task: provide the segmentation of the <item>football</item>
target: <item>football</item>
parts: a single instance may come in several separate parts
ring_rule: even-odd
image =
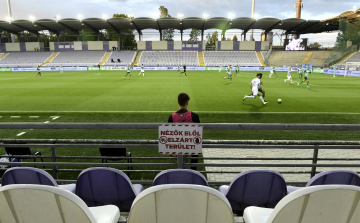
[[[282,99],[278,99],[278,103],[281,103],[282,101]]]

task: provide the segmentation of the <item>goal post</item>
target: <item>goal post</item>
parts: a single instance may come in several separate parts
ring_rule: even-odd
[[[360,70],[360,62],[346,62],[345,65],[345,72],[344,76],[348,75],[347,74],[347,71],[353,71]]]

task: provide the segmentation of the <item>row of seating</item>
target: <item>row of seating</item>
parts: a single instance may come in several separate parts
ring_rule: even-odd
[[[89,168],[81,172],[78,177],[76,184],[62,185],[58,185],[51,175],[40,169],[28,167],[11,168],[4,173],[2,180],[2,186],[14,184],[38,184],[59,187],[76,194],[90,207],[100,206],[110,204],[115,205],[121,210],[129,210],[135,199],[143,190],[143,186],[139,184],[132,184],[130,180],[126,174],[119,170],[111,168]],[[297,190],[302,189],[300,187],[286,186],[285,180],[280,173],[270,170],[249,170],[238,174],[232,181],[230,185],[224,185],[219,188],[220,193],[229,200],[232,210],[236,213],[241,214],[246,207],[253,206],[268,208],[274,208],[280,200],[289,194]],[[153,182],[153,186],[168,184],[188,184],[206,186],[208,187],[208,183],[205,177],[199,172],[193,170],[179,169],[171,169],[163,171],[156,176]],[[312,178],[305,187],[320,185],[339,184],[360,186],[360,177],[356,172],[344,170],[338,170],[323,172]]]
[[[37,223],[58,222],[117,223],[121,215],[119,209],[113,205],[107,205],[89,208],[79,197],[63,189],[44,185],[36,185],[21,184],[17,185],[10,185],[0,188],[0,222],[31,222]],[[230,204],[220,192],[212,188],[199,185],[172,184],[151,187],[138,195],[132,204],[127,223],[164,223],[168,222],[175,223],[196,223],[200,222],[209,223],[216,223],[220,222],[235,223]],[[360,187],[345,185],[320,185],[301,189],[284,197],[274,209],[251,206],[246,208],[244,214],[245,223],[283,223],[296,222],[311,223],[344,222],[355,223],[360,221]]]
[[[176,66],[180,65],[181,66],[185,64],[188,66],[199,66],[199,62],[198,53],[197,51],[144,51],[141,55],[138,65],[142,64],[145,66]]]
[[[261,64],[259,60],[255,51],[205,51],[203,52],[204,58],[204,62],[206,66],[224,66],[228,64],[238,64],[242,66],[261,66]]]

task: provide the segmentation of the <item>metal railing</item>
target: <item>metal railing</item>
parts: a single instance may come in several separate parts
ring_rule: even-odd
[[[198,167],[231,167],[254,168],[275,168],[279,167],[304,168],[309,168],[309,171],[285,171],[280,173],[285,174],[309,174],[309,179],[316,174],[318,167],[339,168],[360,168],[360,163],[343,164],[333,163],[319,164],[318,161],[360,161],[360,158],[319,158],[319,150],[328,149],[342,150],[347,149],[356,150],[360,149],[360,141],[343,141],[309,140],[308,141],[296,140],[203,140],[203,148],[214,149],[214,148],[233,149],[282,149],[291,151],[295,149],[306,150],[312,150],[312,157],[303,157],[299,158],[289,157],[260,158],[228,157],[187,157],[186,160],[182,156],[174,157],[106,157],[106,159],[117,158],[136,160],[156,160],[156,163],[105,163],[83,162],[58,162],[58,159],[82,159],[86,160],[95,159],[102,159],[105,157],[97,156],[57,156],[57,149],[66,148],[88,149],[89,148],[115,148],[153,149],[158,147],[158,140],[113,140],[91,139],[0,139],[1,147],[19,147],[42,148],[51,148],[51,156],[41,156],[44,158],[50,158],[52,162],[35,163],[31,162],[20,162],[15,164],[19,166],[51,166],[53,169],[45,169],[52,172],[54,177],[58,183],[66,183],[75,182],[74,180],[58,179],[58,175],[59,171],[70,172],[82,171],[82,169],[60,169],[57,167],[145,167],[181,168]],[[204,131],[211,130],[309,130],[334,131],[360,131],[360,125],[329,124],[237,124],[203,123]],[[158,129],[159,123],[0,123],[0,129],[126,129]],[[205,161],[210,160],[223,160],[246,161],[252,160],[263,161],[290,161],[284,164],[274,162],[269,164],[263,163],[190,163],[191,159],[196,159]],[[236,171],[212,171],[207,170],[199,172],[205,174],[220,174],[231,173],[236,174],[240,172]],[[162,170],[143,170],[121,170],[128,173],[157,173]],[[152,180],[133,180],[133,183],[152,184]],[[231,183],[220,181],[210,181],[209,185],[219,185]],[[303,185],[307,182],[287,182],[288,184],[297,185]],[[312,161],[308,164],[304,164],[294,163],[294,161]],[[14,156],[21,158],[40,158],[37,156]],[[0,165],[15,165],[11,162],[0,162]],[[160,160],[173,160],[173,163],[161,163]],[[26,146],[22,143],[27,143]]]

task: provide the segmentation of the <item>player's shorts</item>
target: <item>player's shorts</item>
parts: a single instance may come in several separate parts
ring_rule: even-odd
[[[145,70],[141,69],[141,72],[144,73],[144,71]]]
[[[264,91],[260,88],[258,88],[258,92],[264,93],[262,92]]]
[[[309,78],[305,76],[304,79],[305,80],[309,80]]]
[[[228,76],[231,77],[232,77],[232,73],[228,73]]]
[[[129,69],[128,71],[127,69],[127,73],[130,73]]]
[[[254,95],[258,95],[258,93],[259,89],[256,87],[254,88],[252,88],[252,94]]]
[[[36,72],[39,74],[41,74],[41,71]]]
[[[275,72],[271,70],[270,69],[270,73],[273,74]]]

